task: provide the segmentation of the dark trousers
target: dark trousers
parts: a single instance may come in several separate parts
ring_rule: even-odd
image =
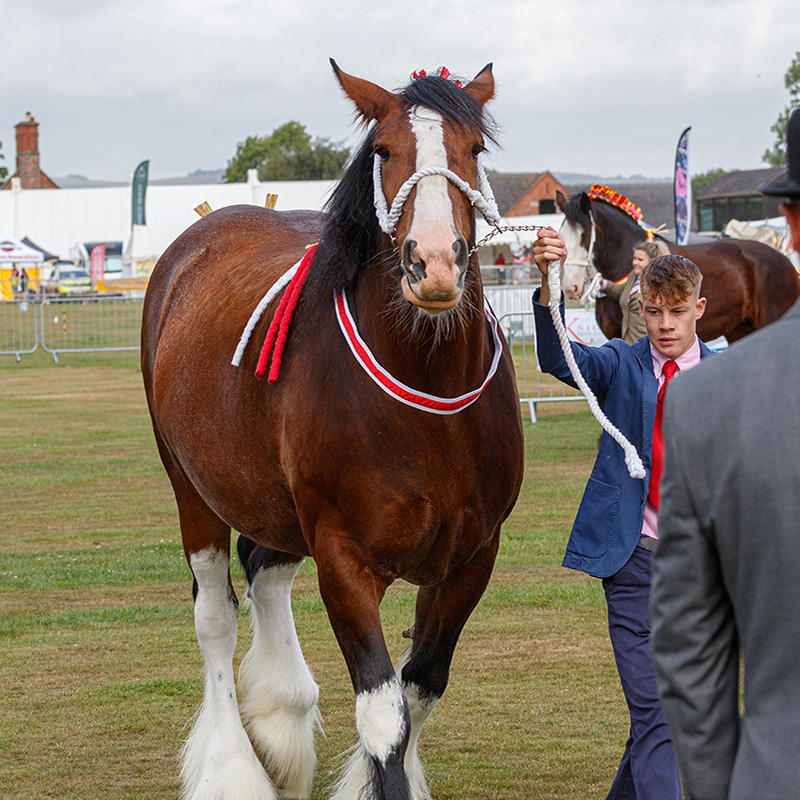
[[[638,546],[630,559],[616,574],[602,580],[608,608],[609,633],[623,690],[630,713],[630,735],[607,800],[681,800],[681,792],[678,772],[670,737],[657,694],[654,670],[650,650],[650,627],[649,606],[651,579],[651,553]]]

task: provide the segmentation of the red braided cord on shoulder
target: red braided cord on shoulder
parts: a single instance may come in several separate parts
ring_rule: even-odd
[[[272,358],[268,381],[273,384],[277,381],[283,352],[288,334],[289,326],[296,306],[299,299],[301,289],[307,275],[316,250],[317,245],[313,245],[307,251],[283,295],[269,327],[259,358],[255,373],[256,379],[261,379],[266,371],[266,366],[271,354]]]

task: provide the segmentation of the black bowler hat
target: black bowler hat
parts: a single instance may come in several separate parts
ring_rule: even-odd
[[[791,114],[787,127],[786,156],[787,170],[779,179],[763,186],[759,190],[761,194],[791,198],[800,198],[800,107]]]

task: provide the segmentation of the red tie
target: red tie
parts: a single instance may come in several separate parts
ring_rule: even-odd
[[[660,501],[660,492],[659,487],[663,466],[664,448],[662,434],[662,425],[664,401],[667,386],[679,369],[677,363],[671,359],[664,363],[662,370],[665,380],[659,391],[655,415],[652,442],[651,474],[650,479],[648,498],[655,509],[659,509]]]

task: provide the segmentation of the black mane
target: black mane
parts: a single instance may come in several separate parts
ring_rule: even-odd
[[[336,289],[349,286],[355,279],[360,269],[381,255],[381,233],[373,202],[373,182],[372,177],[374,140],[376,128],[373,124],[343,173],[324,209],[328,215],[323,231],[320,244],[307,280],[307,293],[331,295]],[[496,144],[496,124],[477,100],[450,81],[436,76],[426,76],[415,79],[402,90],[396,92],[403,111],[407,114],[413,106],[421,106],[441,114],[445,122],[478,130],[486,140]]]

